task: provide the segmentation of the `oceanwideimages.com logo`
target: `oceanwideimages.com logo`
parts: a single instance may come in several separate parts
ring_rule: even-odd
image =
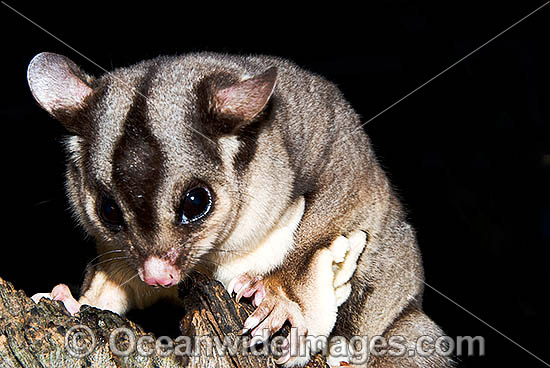
[[[181,336],[174,338],[163,336],[156,338],[150,335],[137,335],[132,329],[121,327],[111,331],[108,340],[109,348],[114,355],[124,357],[136,354],[146,357],[154,356],[165,357],[172,355],[194,357],[203,356],[247,355],[245,354],[272,356],[281,364],[293,357],[309,357],[312,352],[320,352],[325,356],[355,364],[363,364],[368,361],[369,356],[379,356],[388,355],[393,357],[408,356],[428,356],[437,355],[445,357],[462,356],[483,356],[485,352],[485,341],[483,337],[459,336],[455,337],[445,336],[421,336],[415,341],[407,341],[404,336],[395,335],[390,337],[380,336],[354,336],[348,339],[340,336],[299,336],[297,330],[293,328],[287,337],[277,336],[269,339],[269,330],[262,331],[261,335],[251,336],[228,335],[222,338],[218,336]],[[65,348],[70,355],[76,358],[82,358],[93,353],[98,341],[92,329],[84,325],[75,325],[65,333]]]

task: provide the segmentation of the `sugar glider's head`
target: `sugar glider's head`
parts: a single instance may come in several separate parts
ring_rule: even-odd
[[[235,137],[235,132],[262,118],[275,87],[278,72],[273,66],[253,75],[245,75],[213,61],[201,63],[174,58],[159,58],[115,71],[96,79],[82,72],[75,63],[63,56],[51,53],[41,53],[32,60],[28,69],[28,80],[33,96],[42,107],[63,124],[71,134],[67,141],[68,154],[67,187],[69,197],[78,219],[89,233],[104,243],[124,252],[143,280],[150,285],[173,286],[205,254],[224,241],[235,223],[240,203],[240,180],[233,163],[241,153],[242,141]]]

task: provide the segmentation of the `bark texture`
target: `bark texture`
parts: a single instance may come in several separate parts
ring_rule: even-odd
[[[239,333],[246,318],[253,309],[251,305],[235,302],[219,283],[199,274],[194,274],[179,288],[185,314],[179,322],[181,335],[188,338],[177,340],[173,338],[174,345],[169,347],[164,340],[162,345],[155,346],[155,337],[130,320],[110,312],[84,306],[78,314],[71,316],[60,302],[43,299],[37,305],[20,290],[15,290],[11,284],[0,278],[0,368],[85,367],[152,367],[237,368],[276,367],[272,353],[267,346],[256,348],[256,354],[242,346],[248,340],[240,338]],[[318,355],[306,367],[328,367],[322,357]],[[112,347],[127,354],[117,354]],[[218,342],[225,347],[215,346]]]

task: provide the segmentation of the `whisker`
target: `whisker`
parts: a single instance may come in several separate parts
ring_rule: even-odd
[[[193,258],[193,263],[197,264],[201,263],[205,264],[205,263],[209,265],[218,267],[222,266],[222,263],[217,262],[207,258],[195,258],[194,260]]]
[[[116,261],[125,260],[131,258],[128,256],[124,256],[122,257],[115,257],[100,261],[100,262],[90,265],[88,266],[92,267],[99,266],[97,265],[103,264],[107,262]]]
[[[120,289],[125,285],[131,281],[139,275],[140,274],[136,272],[136,274],[129,279],[123,283],[115,287],[118,289]],[[85,305],[80,308],[80,313],[84,312],[84,311],[90,307],[89,305]]]
[[[201,259],[207,259],[209,253],[210,254],[219,254],[223,255],[228,254],[235,254],[239,256],[245,256],[252,253],[252,251],[230,250],[232,249],[206,249],[203,247],[195,247],[192,246],[184,248],[188,251],[194,252],[198,252],[200,253],[200,257],[206,257],[204,258],[199,258]]]
[[[240,250],[222,249],[218,249],[214,248],[207,251],[210,252],[214,252],[228,254],[249,254],[253,252],[251,251]]]
[[[90,261],[87,263],[89,264],[96,260],[97,259],[108,254],[110,254],[118,252],[122,252],[123,251],[119,249],[115,249],[110,251],[104,252],[100,254],[95,257]]]
[[[120,289],[122,287],[131,281],[139,275],[139,274],[137,271],[136,274],[126,281],[117,287],[118,288]]]

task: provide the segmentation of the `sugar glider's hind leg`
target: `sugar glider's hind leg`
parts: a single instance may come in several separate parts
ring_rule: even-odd
[[[379,336],[367,336],[355,335],[361,340],[361,344],[355,346],[355,350],[352,354],[353,348],[348,346],[346,351],[351,353],[347,356],[338,355],[334,356],[329,355],[327,361],[331,368],[342,366],[361,368],[448,368],[455,367],[455,363],[449,355],[444,340],[437,340],[445,334],[429,317],[416,307],[411,306],[403,311],[386,332]],[[354,342],[354,337],[347,338],[346,343]],[[366,326],[357,326],[359,330],[368,328]]]
[[[393,355],[388,353],[377,355],[371,353],[368,363],[368,368],[411,367],[436,368],[450,368],[455,366],[451,357],[446,351],[449,346],[434,346],[439,342],[445,343],[444,340],[438,340],[444,333],[429,317],[420,310],[413,308],[405,310],[387,331],[384,335],[385,341],[397,344],[395,348],[391,348],[396,354]]]
[[[431,344],[433,349],[436,341],[445,334],[422,310],[423,282],[424,278],[421,259],[412,228],[398,216],[388,216],[384,231],[370,237],[361,255],[351,282],[351,292],[338,311],[338,319],[332,332],[332,336],[341,336],[350,341],[355,338],[372,345],[375,338],[381,341],[374,346],[382,346],[382,353],[361,347],[362,351],[353,359],[346,360],[352,365],[363,367],[414,367],[443,368],[452,367],[452,360],[440,351],[431,353],[430,345],[424,349],[417,349],[417,343],[420,339],[419,347]],[[337,360],[338,356],[330,356],[332,366]],[[388,343],[388,349],[383,348]]]

